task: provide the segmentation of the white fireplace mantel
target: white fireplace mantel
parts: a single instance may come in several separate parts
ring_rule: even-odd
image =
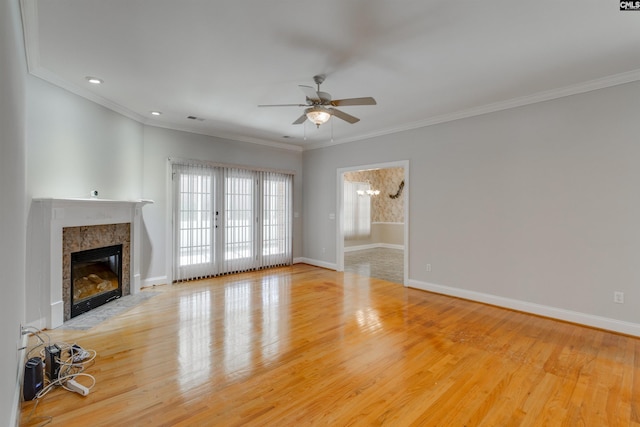
[[[32,229],[30,238],[32,242],[32,253],[40,260],[32,260],[39,264],[42,270],[35,279],[42,282],[37,286],[41,292],[41,318],[38,322],[40,327],[55,328],[64,323],[64,311],[62,290],[63,286],[63,228],[70,227],[125,223],[131,223],[130,262],[130,293],[134,294],[139,292],[141,284],[140,270],[141,266],[141,210],[144,205],[154,202],[150,200],[134,200],[130,201],[102,199],[73,199],[39,198],[33,200],[31,213]]]

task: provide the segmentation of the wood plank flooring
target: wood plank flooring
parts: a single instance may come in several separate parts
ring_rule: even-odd
[[[53,341],[74,342],[99,352],[94,365],[86,370],[98,381],[86,398],[59,388],[42,398],[29,420],[35,402],[22,403],[22,426],[42,425],[42,416],[52,416],[51,426],[297,426],[421,425],[428,426],[640,426],[640,339],[633,338],[417,290],[389,282],[300,264],[289,267],[154,288],[163,292],[136,307],[87,331],[58,330],[48,331]]]

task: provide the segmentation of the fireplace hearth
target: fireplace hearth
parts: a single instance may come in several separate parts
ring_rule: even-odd
[[[107,303],[122,296],[122,264],[123,244],[71,253],[71,318]]]

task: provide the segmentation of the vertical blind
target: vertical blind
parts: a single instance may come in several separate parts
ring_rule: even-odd
[[[261,171],[192,162],[176,162],[171,164],[174,194],[174,281],[180,281],[282,265],[290,265],[292,261],[292,195],[293,175],[279,172]]]
[[[174,164],[172,173],[174,193],[174,213],[173,217],[174,241],[174,279],[181,280],[190,277],[204,277],[217,274],[214,262],[216,255],[216,250],[213,232],[215,228],[216,214],[215,201],[211,196],[217,183],[212,169],[195,164]]]

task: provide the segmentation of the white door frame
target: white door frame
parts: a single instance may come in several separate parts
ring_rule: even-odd
[[[403,274],[404,286],[408,286],[409,264],[409,190],[409,160],[398,161],[339,168],[337,170],[337,205],[336,203],[338,213],[337,224],[336,247],[336,261],[337,271],[344,271],[344,197],[343,193],[344,187],[344,174],[348,172],[377,169],[385,169],[399,167],[404,168],[404,180],[405,184],[403,201],[404,215],[404,270]]]

